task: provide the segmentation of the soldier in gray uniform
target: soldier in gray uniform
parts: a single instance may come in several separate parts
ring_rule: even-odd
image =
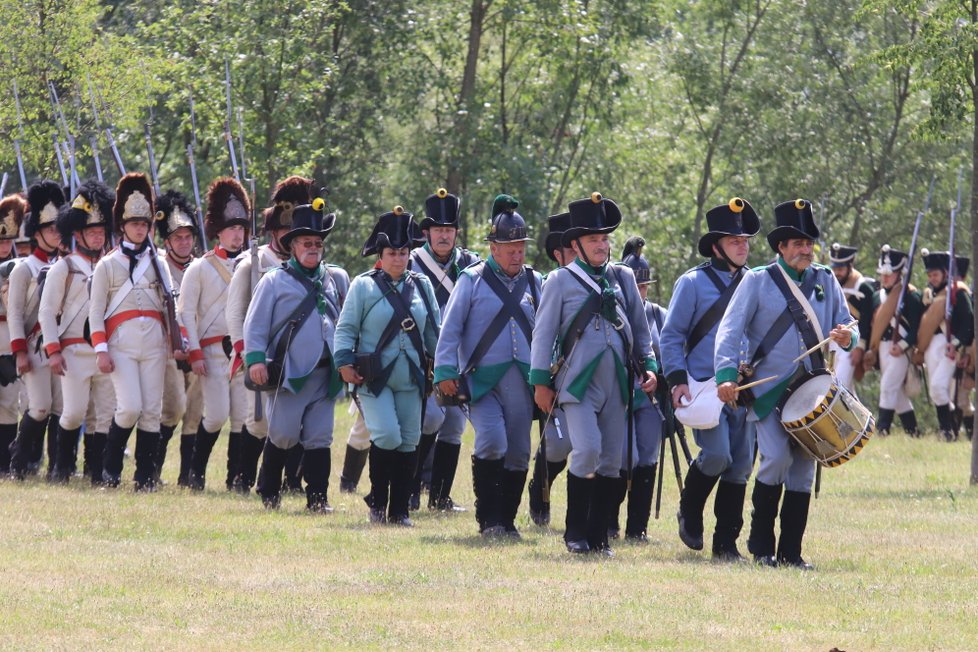
[[[760,229],[759,219],[748,201],[735,197],[725,204],[714,207],[706,213],[709,231],[701,237],[698,246],[699,253],[710,260],[688,271],[677,279],[661,338],[663,368],[671,389],[673,407],[679,407],[691,398],[689,384],[693,381],[707,381],[714,376],[714,346],[720,321],[735,292],[745,275],[751,239]],[[677,515],[679,537],[692,550],[701,550],[704,545],[703,513],[707,501],[715,486],[714,513],[717,519],[711,552],[716,560],[735,561],[742,559],[735,543],[743,526],[743,508],[747,483],[753,463],[754,426],[748,423],[746,407],[723,406],[717,426],[692,431],[700,452],[686,474]]]
[[[408,269],[426,275],[433,286],[440,311],[444,311],[450,296],[459,280],[461,271],[479,260],[477,254],[456,246],[460,205],[459,198],[441,188],[425,199],[425,216],[420,225],[426,241],[423,246],[412,250]],[[433,448],[428,508],[449,512],[466,510],[456,504],[450,497],[461,449],[461,437],[467,421],[460,407],[452,405],[440,406],[433,395],[427,399],[421,438],[418,446],[419,462],[412,489],[411,508],[416,510],[420,505],[420,496],[423,466]]]
[[[566,529],[564,537],[568,550],[575,553],[594,551],[610,555],[607,532],[626,434],[626,416],[634,378],[641,377],[641,391],[655,391],[658,366],[652,351],[650,330],[631,269],[610,265],[610,236],[621,222],[621,212],[615,203],[594,192],[591,197],[570,203],[570,227],[563,233],[562,244],[571,246],[578,256],[573,263],[552,273],[544,286],[532,340],[530,381],[535,387],[535,402],[540,409],[549,413],[557,402],[563,408],[573,449],[568,476]],[[551,367],[554,347],[559,341],[561,354],[553,374]]]
[[[258,480],[258,491],[267,509],[279,506],[283,472],[288,450],[301,442],[304,448],[303,460],[308,511],[320,513],[330,512],[327,496],[335,401],[343,388],[333,356],[334,332],[343,301],[349,288],[349,277],[342,268],[322,263],[323,241],[335,225],[335,214],[323,215],[324,201],[317,197],[312,204],[294,208],[291,229],[281,237],[282,245],[293,253],[289,261],[261,278],[248,309],[244,327],[245,363],[253,387],[266,387],[270,383],[279,385],[264,394],[268,430]]]
[[[632,415],[634,434],[634,442],[630,456],[627,441],[622,457],[622,469],[617,486],[614,508],[609,526],[609,538],[617,538],[620,534],[619,513],[621,505],[627,496],[627,516],[625,532],[625,539],[643,542],[647,541],[647,531],[651,510],[654,485],[662,437],[664,416],[657,405],[653,403],[652,396],[643,392],[636,386],[634,390]],[[623,249],[621,265],[632,268],[643,304],[652,339],[652,345],[656,358],[660,360],[659,337],[667,312],[647,298],[648,289],[652,281],[650,264],[641,252],[646,243],[643,238],[636,236],[627,240]],[[631,486],[628,485],[628,470],[631,464]],[[663,378],[657,378],[657,385],[661,385]]]
[[[549,490],[557,477],[566,467],[571,450],[570,439],[561,427],[565,420],[562,410],[555,408],[550,418],[545,420],[544,445],[539,446],[535,455],[533,475],[528,487],[528,499],[531,518],[536,525],[545,526],[550,523],[550,511]],[[573,249],[563,247],[561,242],[562,234],[569,227],[570,213],[566,212],[548,217],[548,233],[545,239],[545,247],[547,255],[559,268],[572,262],[576,256]]]
[[[520,538],[515,523],[526,479],[530,450],[530,433],[534,410],[531,390],[527,382],[530,357],[530,343],[535,312],[541,292],[540,276],[525,264],[526,221],[512,207],[504,209],[494,217],[488,238],[491,254],[488,259],[463,271],[447,305],[435,358],[435,380],[444,396],[458,396],[462,386],[470,401],[470,416],[476,434],[472,459],[477,521],[482,535],[488,537],[504,535]]]

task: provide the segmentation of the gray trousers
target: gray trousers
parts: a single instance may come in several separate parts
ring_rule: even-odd
[[[567,421],[566,416],[561,408],[555,408],[552,416],[547,423],[545,431],[546,443],[547,447],[546,454],[547,461],[553,463],[566,461],[570,455],[572,449],[570,437],[567,431]]]
[[[567,419],[566,430],[569,434],[573,451],[569,465],[569,472],[580,478],[592,477],[595,473],[609,477],[618,477],[621,467],[622,453],[626,432],[626,407],[620,391],[614,356],[609,349],[601,358],[581,401],[577,403],[567,402],[561,405]]]
[[[663,427],[663,418],[657,407],[646,399],[642,399],[642,404],[634,411],[633,452],[632,462],[633,466],[650,466],[658,463],[659,452],[662,441]],[[628,463],[628,445],[627,430],[623,447],[621,469],[627,469]]]
[[[333,437],[333,430],[335,399],[327,398],[330,376],[328,368],[319,368],[314,370],[298,394],[294,394],[284,389],[263,394],[265,401],[265,416],[268,423],[268,438],[277,448],[288,449],[301,442],[305,450],[330,448]]]
[[[470,405],[470,416],[475,433],[474,442],[474,454],[477,458],[492,460],[505,459],[504,467],[509,470],[524,471],[528,469],[530,454],[530,433],[533,416],[533,401],[531,391],[519,367],[514,364],[489,393]]]
[[[437,440],[449,444],[460,445],[462,436],[466,426],[466,418],[460,407],[454,406],[440,407],[433,394],[427,398],[424,421],[422,425],[422,433],[430,435],[437,433]]]
[[[722,409],[719,424],[714,428],[703,430],[693,429],[694,439],[700,450],[695,463],[703,473],[709,476],[720,476],[723,481],[738,484],[746,484],[753,466],[754,423],[747,420],[747,408],[739,407],[734,409],[726,405]]]
[[[757,443],[759,452],[759,464],[756,479],[768,485],[777,485],[784,484],[786,490],[810,494],[815,474],[815,461],[804,448],[797,444],[785,430],[776,411],[773,411],[763,419],[756,422]]]

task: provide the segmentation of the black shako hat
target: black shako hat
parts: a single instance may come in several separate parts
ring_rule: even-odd
[[[833,243],[830,248],[829,255],[829,259],[831,267],[843,267],[852,264],[858,251],[858,247],[844,245],[837,243]]]
[[[966,256],[955,256],[955,271],[956,275],[962,278],[966,277],[969,269],[970,262],[970,258]]]
[[[622,217],[621,211],[614,201],[603,197],[600,192],[593,192],[590,198],[573,201],[568,206],[570,214],[570,224],[562,236],[561,240],[563,247],[570,247],[572,242],[582,236],[592,234],[604,234],[611,233],[619,227]]]
[[[565,212],[554,215],[548,217],[548,233],[545,239],[545,247],[547,256],[554,262],[558,262],[552,252],[556,249],[563,249],[561,240],[563,232],[570,226],[570,212]]]
[[[906,252],[893,249],[890,245],[884,244],[880,250],[880,255],[877,268],[877,273],[882,274],[889,274],[901,272],[905,267],[907,262],[908,256]]]
[[[363,246],[361,253],[363,257],[381,253],[384,248],[400,249],[406,247],[414,247],[423,243],[425,239],[418,224],[413,219],[413,214],[407,212],[400,206],[395,206],[393,210],[379,216],[376,225]]]
[[[760,229],[760,221],[752,206],[745,200],[739,197],[734,197],[727,204],[714,207],[705,214],[709,231],[701,237],[698,244],[698,251],[702,256],[710,258],[714,256],[712,248],[714,243],[724,236],[737,236],[754,237]]]
[[[921,255],[926,271],[931,271],[938,270],[948,272],[950,267],[950,253],[947,251],[938,251],[932,252],[925,248],[921,250]]]
[[[322,198],[316,198],[310,203],[293,207],[291,218],[291,229],[280,237],[283,247],[288,248],[292,239],[298,236],[305,235],[318,236],[325,239],[335,225],[336,216],[334,213],[324,214],[325,202]]]
[[[651,283],[651,268],[647,260],[642,253],[646,241],[641,236],[633,236],[627,240],[623,248],[621,264],[632,269],[638,284]]]
[[[420,229],[425,230],[435,226],[442,226],[458,228],[460,209],[460,199],[443,188],[439,188],[434,194],[428,196],[425,201],[425,215],[420,224]]]
[[[775,207],[775,217],[776,225],[774,229],[766,235],[770,246],[775,253],[779,253],[778,245],[781,241],[799,238],[816,241],[820,235],[820,231],[815,224],[811,202],[801,198],[782,203]]]

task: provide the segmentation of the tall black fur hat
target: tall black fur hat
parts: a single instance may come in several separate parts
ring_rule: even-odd
[[[45,226],[56,224],[59,209],[65,202],[65,197],[61,186],[56,182],[49,180],[40,180],[29,186],[27,199],[31,213],[25,217],[24,223],[26,237],[33,238],[39,229]]]
[[[168,190],[157,199],[157,230],[162,240],[166,240],[176,231],[181,228],[189,228],[197,236],[197,226],[195,222],[195,210],[187,197],[183,194],[174,190]]]
[[[92,226],[101,226],[110,231],[112,226],[112,210],[115,200],[115,192],[102,182],[90,179],[81,185],[71,204],[58,215],[58,228],[64,242],[69,241],[74,233]]]
[[[240,182],[231,177],[222,177],[213,181],[208,190],[207,197],[207,210],[205,216],[205,228],[206,236],[210,239],[216,238],[221,231],[226,228],[239,225],[245,228],[247,240],[250,227],[250,216],[251,204],[247,194]]]

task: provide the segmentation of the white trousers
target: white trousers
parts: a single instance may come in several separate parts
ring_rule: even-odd
[[[932,339],[925,353],[925,362],[927,373],[929,395],[934,406],[948,405],[951,401],[950,385],[953,380],[955,365],[954,360],[948,358],[945,353],[947,343],[943,333],[938,333]]]
[[[108,343],[109,353],[115,366],[111,376],[117,400],[114,418],[118,425],[126,429],[136,426],[145,432],[159,432],[161,415],[164,379],[167,357],[165,337],[161,322],[153,318],[141,317],[122,322],[113,333]]]
[[[95,351],[88,344],[75,344],[67,347],[61,351],[66,367],[65,375],[60,378],[63,397],[63,407],[59,424],[64,430],[73,430],[80,427],[91,410],[95,413],[88,432],[107,433],[111,422],[115,406],[115,393],[110,376],[98,371]]]

